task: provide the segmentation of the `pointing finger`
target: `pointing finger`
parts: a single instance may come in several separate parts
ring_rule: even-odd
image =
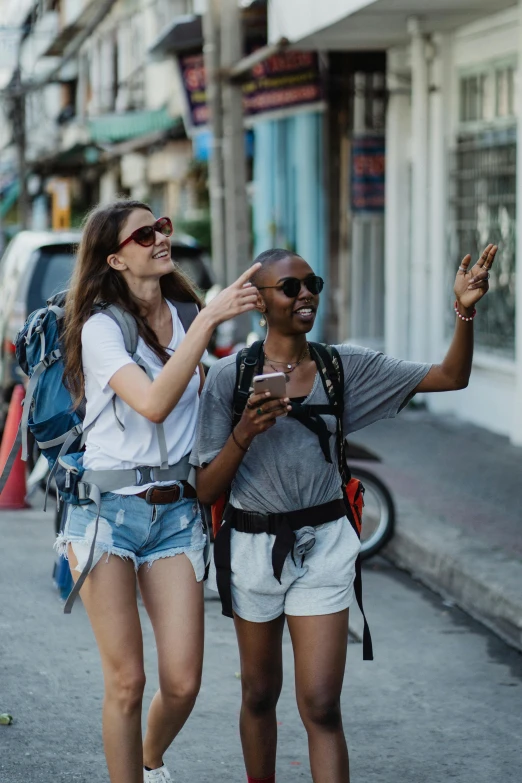
[[[236,285],[242,286],[249,281],[252,276],[260,269],[261,263],[258,262],[253,265],[242,274],[236,281]]]

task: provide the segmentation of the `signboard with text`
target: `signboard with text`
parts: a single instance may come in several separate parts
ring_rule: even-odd
[[[352,145],[351,172],[351,199],[353,212],[383,212],[385,207],[385,136],[368,135],[355,138]]]
[[[245,117],[254,117],[284,110],[290,110],[321,102],[324,96],[317,53],[289,51],[277,54],[256,65],[252,72],[252,79],[243,85]],[[202,53],[179,55],[180,69],[187,101],[189,124],[194,131],[207,126],[209,117],[209,111],[206,99],[206,84],[204,58]]]

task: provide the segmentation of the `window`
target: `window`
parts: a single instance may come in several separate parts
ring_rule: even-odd
[[[515,334],[516,201],[516,89],[517,69],[513,59],[486,64],[481,71],[462,75],[460,79],[460,127],[452,157],[450,176],[450,251],[448,255],[447,286],[452,289],[455,272],[455,261],[470,253],[475,261],[485,245],[490,242],[500,245],[500,250],[491,273],[489,294],[481,304],[475,331],[478,348],[514,358]],[[448,316],[447,333],[451,334],[454,319]]]
[[[487,102],[486,98],[487,74],[472,75],[474,76],[462,77],[461,82],[460,105],[461,106],[460,117],[461,122],[469,122],[482,120],[486,119],[486,114]]]
[[[459,85],[459,118],[461,125],[493,123],[497,120],[512,119],[516,116],[516,65],[514,61],[505,60],[484,65],[482,69],[461,75]]]
[[[27,297],[27,312],[31,312],[37,308],[44,307],[47,299],[55,294],[68,288],[75,260],[73,246],[62,245],[42,248],[38,251],[39,256],[37,261],[32,279],[29,285]]]
[[[513,117],[516,115],[515,104],[515,67],[511,65],[503,68],[497,68],[495,73],[496,91],[496,117]]]
[[[480,313],[475,322],[477,347],[509,357],[514,357],[515,333],[516,210],[516,136],[502,131],[497,134],[489,133],[459,139],[454,152],[451,176],[451,222],[450,251],[448,255],[447,286],[452,287],[455,274],[455,262],[470,252],[474,262],[486,244],[490,242],[500,245],[500,251],[491,272],[490,291],[480,306]],[[448,335],[452,330],[455,320],[451,317],[448,321]]]

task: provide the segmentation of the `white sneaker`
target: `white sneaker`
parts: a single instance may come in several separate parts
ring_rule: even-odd
[[[172,779],[166,766],[164,764],[162,767],[152,770],[144,770],[144,783],[172,783]]]

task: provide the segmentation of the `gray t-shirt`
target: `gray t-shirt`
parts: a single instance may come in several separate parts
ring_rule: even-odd
[[[277,419],[275,426],[255,438],[239,467],[232,485],[231,501],[237,508],[264,513],[276,513],[320,505],[342,496],[335,447],[335,417],[326,415],[324,419],[331,434],[330,443],[332,463],[327,462],[320,447],[317,435],[290,416]],[[381,419],[395,417],[432,365],[397,360],[372,350],[350,345],[335,346],[341,356],[345,377],[345,398],[344,431],[346,435]],[[236,374],[236,357],[232,356],[218,361],[210,370],[201,396],[196,437],[190,461],[196,468],[210,463],[220,452],[230,435],[232,426],[232,405]],[[302,404],[328,404],[328,399],[317,372],[311,392]]]

